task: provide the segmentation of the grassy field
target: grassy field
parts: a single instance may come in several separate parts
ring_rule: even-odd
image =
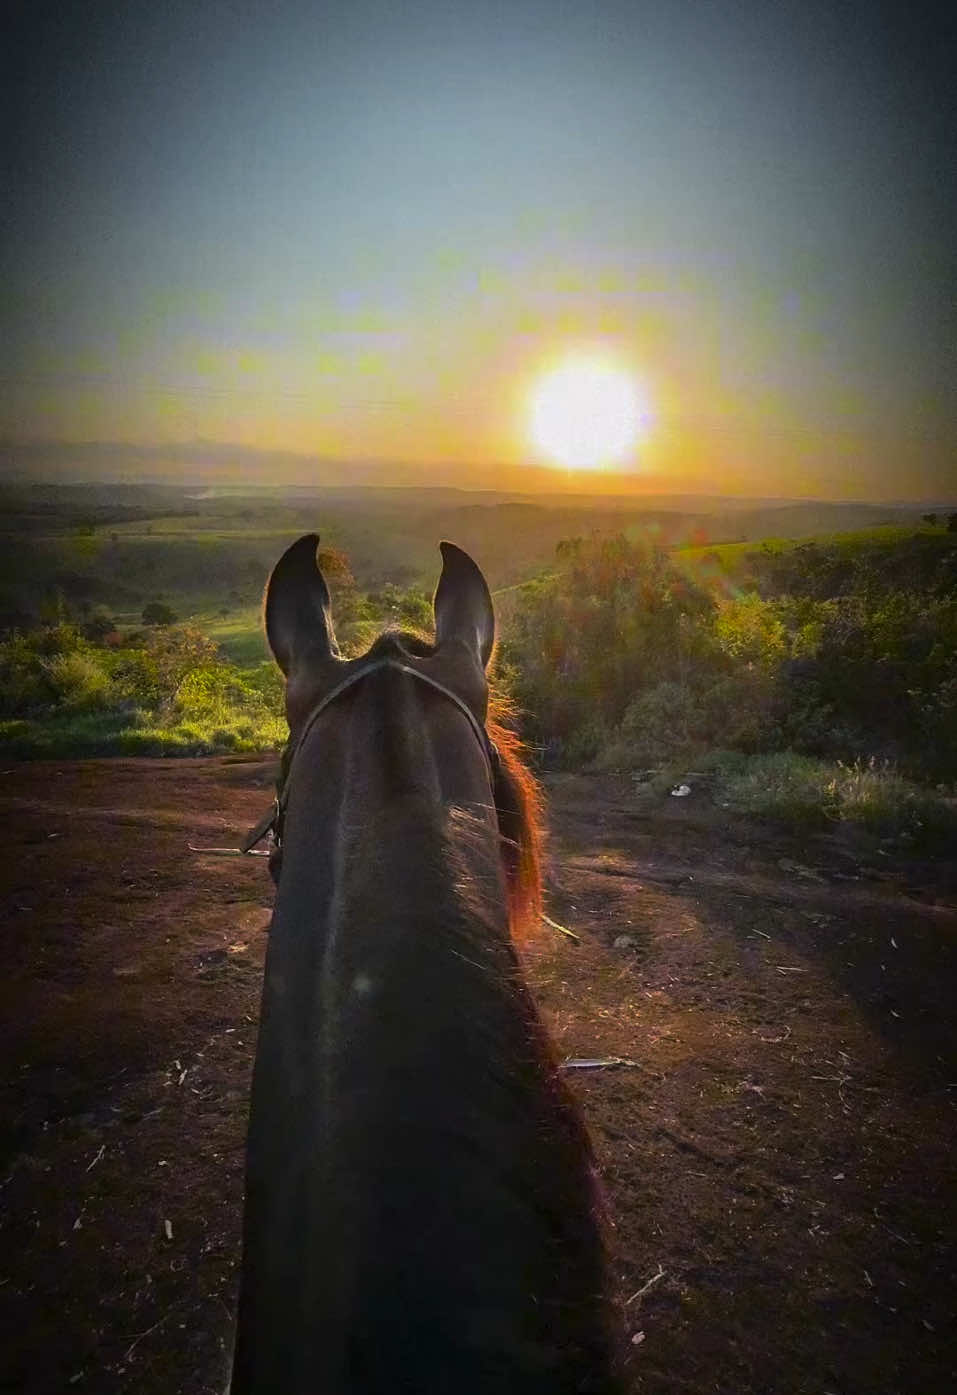
[[[439,569],[437,542],[446,537],[475,555],[493,588],[514,586],[548,566],[560,539],[624,533],[670,548],[680,546],[688,559],[714,551],[730,560],[759,544],[727,542],[732,538],[788,537],[885,516],[894,510],[829,504],[721,508],[721,501],[687,501],[669,508],[643,506],[642,500],[535,499],[451,490],[317,491],[311,496],[261,490],[244,495],[165,487],[5,487],[0,490],[0,627],[34,622],[61,597],[72,610],[85,605],[104,606],[126,617],[153,600],[169,603],[178,614],[242,612],[258,602],[267,573],[285,546],[305,531],[320,531],[324,545],[345,551],[359,587],[372,590],[388,583],[432,589]],[[914,511],[897,510],[901,522]]]
[[[944,727],[951,697],[955,534],[915,519],[807,534],[808,509],[758,511],[752,518],[794,523],[795,533],[750,537],[747,511],[734,514],[738,541],[702,541],[721,532],[690,513],[575,510],[481,497],[284,500],[278,496],[193,499],[185,494],[109,496],[53,493],[0,524],[0,604],[9,640],[0,739],[8,755],[181,754],[274,747],[284,739],[281,687],[262,632],[261,599],[266,576],[285,545],[321,520],[323,544],[343,552],[354,577],[330,577],[339,638],[359,646],[387,623],[428,624],[427,602],[438,572],[437,538],[450,536],[471,550],[491,581],[502,640],[502,682],[521,712],[526,738],[568,768],[633,769],[654,765],[667,783],[683,757],[699,768],[717,746],[734,746],[735,761],[718,760],[711,778],[717,796],[734,808],[797,824],[807,816],[870,826],[922,842],[954,824],[947,785],[927,805],[903,773],[922,779],[953,764]],[[671,579],[645,588],[641,570],[610,582],[599,565],[587,581],[576,581],[543,631],[527,623],[548,588],[565,586],[555,536],[572,539],[574,556],[615,545],[623,533],[644,557],[654,543],[691,583],[703,609],[683,615],[677,669],[667,621],[640,663],[627,659],[642,626],[693,603]],[[911,703],[914,718],[905,732],[881,731],[854,696],[884,690],[883,714]],[[561,714],[584,681],[595,730]],[[144,607],[171,609],[177,622],[168,633],[144,624]],[[917,761],[906,733],[919,732],[934,761]],[[59,626],[75,633],[70,643],[28,639]],[[821,642],[843,624],[838,653],[826,658]],[[845,507],[822,508],[821,518],[855,520]],[[851,663],[858,665],[846,692],[835,682]],[[621,711],[607,704],[615,683],[621,687]],[[538,664],[538,690],[522,680]],[[585,678],[574,669],[587,648]],[[788,672],[796,659],[804,687]]]
[[[751,554],[761,551],[780,554],[810,543],[825,545],[835,544],[853,551],[867,549],[875,544],[900,542],[917,534],[946,536],[946,528],[942,525],[890,523],[869,528],[813,534],[809,536],[764,538],[759,541],[743,541],[697,545],[681,545],[674,549],[674,555],[684,561],[699,562],[713,555],[729,572],[744,565]]]
[[[198,611],[188,617],[189,623],[194,624],[219,645],[222,654],[233,664],[241,668],[256,666],[270,657],[263,629],[261,603],[242,607],[224,616],[217,611]]]

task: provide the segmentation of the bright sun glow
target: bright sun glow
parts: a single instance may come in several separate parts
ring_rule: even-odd
[[[620,462],[633,447],[642,431],[644,415],[635,384],[626,371],[601,358],[582,356],[566,360],[543,377],[534,388],[531,403],[530,435],[535,446],[552,461],[570,468],[600,469]]]

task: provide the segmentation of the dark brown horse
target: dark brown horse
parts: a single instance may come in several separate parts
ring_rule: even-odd
[[[360,659],[342,660],[333,636],[328,589],[316,563],[317,536],[310,534],[284,553],[268,584],[265,611],[269,644],[285,675],[291,739],[280,804],[281,864],[267,960],[249,1128],[243,1262],[231,1395],[552,1395],[615,1391],[615,1329],[605,1291],[605,1264],[591,1149],[519,967],[512,936],[518,920],[538,904],[537,835],[531,785],[504,733],[487,725],[486,669],[494,643],[494,618],[486,580],[467,554],[446,543],[435,601],[435,643],[387,632]]]

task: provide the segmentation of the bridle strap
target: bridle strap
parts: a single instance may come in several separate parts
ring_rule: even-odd
[[[488,767],[490,784],[494,785],[495,773],[499,758],[498,750],[485,729],[465,702],[449,687],[418,669],[397,659],[389,657],[379,659],[354,671],[324,695],[308,715],[294,745],[283,760],[283,775],[280,791],[272,807],[249,833],[240,846],[240,852],[247,853],[271,831],[277,848],[281,841],[282,831],[291,780],[296,760],[317,720],[344,693],[374,672],[389,668],[416,678],[451,701],[466,718],[480,745]]]

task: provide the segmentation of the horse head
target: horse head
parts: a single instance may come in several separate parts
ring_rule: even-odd
[[[459,801],[494,809],[502,839],[501,850],[513,927],[528,923],[540,907],[538,788],[519,756],[519,744],[511,730],[489,716],[488,672],[495,646],[495,619],[490,591],[481,570],[467,553],[447,541],[440,544],[443,564],[433,600],[435,639],[431,643],[416,634],[394,630],[384,632],[362,657],[343,659],[335,636],[330,592],[317,560],[318,534],[308,534],[288,548],[270,575],[264,602],[265,626],[270,648],[286,679],[285,703],[291,738],[284,757],[280,820],[282,829],[291,773],[308,736],[334,705],[368,677],[384,669],[419,681],[420,696],[439,695],[428,703],[428,759],[418,763],[443,775]],[[475,744],[466,740],[469,728],[485,758],[485,769],[475,762]],[[491,805],[484,797],[491,781]]]
[[[588,1135],[556,1067],[548,1036],[523,976],[512,932],[539,902],[535,789],[507,730],[490,716],[488,672],[496,638],[489,586],[471,557],[446,542],[434,603],[435,639],[387,630],[361,657],[343,658],[335,639],[329,590],[317,562],[317,535],[309,534],[287,549],[268,581],[264,616],[270,647],[284,674],[290,731],[276,821],[282,856],[266,966],[248,1135],[243,1265],[231,1395],[388,1395],[403,1389],[422,1395],[574,1395],[617,1390],[598,1199]]]

